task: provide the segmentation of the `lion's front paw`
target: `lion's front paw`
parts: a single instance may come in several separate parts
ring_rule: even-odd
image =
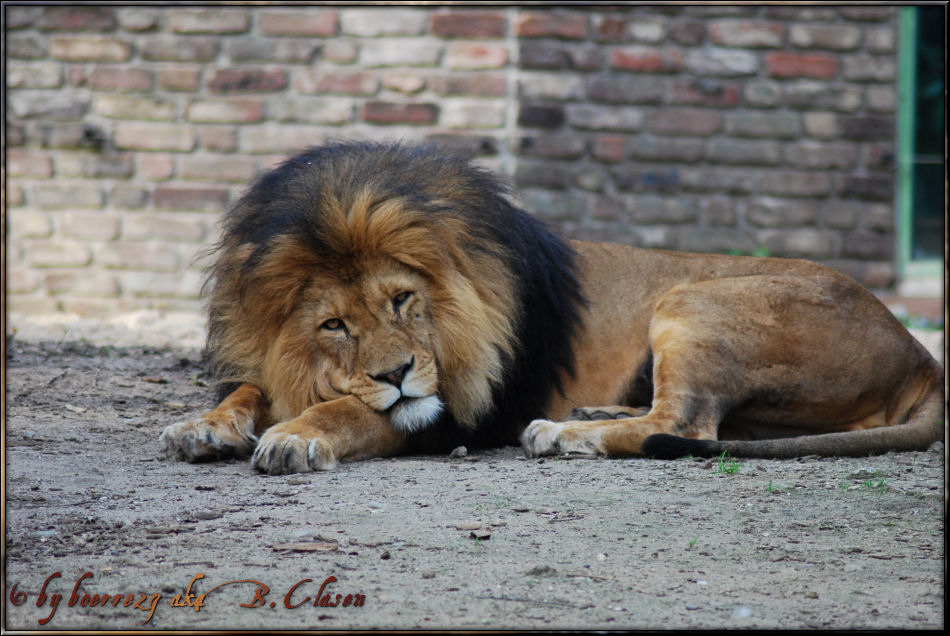
[[[527,456],[532,457],[544,455],[573,453],[588,454],[594,454],[598,452],[595,433],[564,422],[554,422],[542,419],[532,421],[521,435],[521,445]]]
[[[248,417],[248,422],[242,422],[239,415],[233,413],[222,421],[206,416],[193,421],[177,423],[166,427],[159,438],[163,453],[168,458],[193,462],[234,457],[246,457],[253,449],[256,438],[250,431],[252,425]]]
[[[337,462],[327,441],[317,437],[307,439],[302,435],[280,431],[278,426],[267,431],[261,438],[251,460],[253,466],[261,472],[273,475],[306,472],[317,470],[328,470],[334,468]]]

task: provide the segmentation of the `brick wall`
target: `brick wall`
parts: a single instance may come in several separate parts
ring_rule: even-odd
[[[633,7],[628,9],[245,7],[191,8],[123,7],[6,7],[6,282],[8,309],[26,312],[69,311],[93,316],[140,308],[196,309],[203,249],[215,239],[217,217],[252,177],[297,149],[332,138],[442,139],[474,149],[488,165],[512,177],[524,205],[568,236],[611,240],[649,247],[802,256],[830,263],[874,288],[894,281],[893,228],[896,14],[895,7]]]

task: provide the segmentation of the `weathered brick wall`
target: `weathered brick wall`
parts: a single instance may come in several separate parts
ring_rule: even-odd
[[[572,237],[614,240],[649,247],[802,256],[830,263],[874,287],[893,282],[893,225],[896,14],[895,7],[652,7],[572,9],[506,8],[345,8],[328,6],[195,8],[117,7],[6,7],[6,113],[7,297],[9,309],[32,312],[63,310],[92,315],[145,307],[196,309],[202,261],[193,259],[215,238],[217,216],[255,175],[302,147],[332,138],[448,139],[475,149],[489,165],[512,176],[525,206]]]

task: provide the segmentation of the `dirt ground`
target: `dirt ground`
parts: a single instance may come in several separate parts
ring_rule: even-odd
[[[132,341],[77,338],[74,330],[24,325],[6,342],[5,629],[438,629],[834,628],[839,629],[942,628],[945,621],[945,451],[942,443],[927,451],[862,458],[769,461],[526,459],[515,447],[457,457],[405,457],[342,465],[332,472],[269,477],[257,474],[245,460],[190,465],[160,458],[158,437],[165,425],[196,416],[213,405],[194,332],[167,339],[146,323],[107,326],[106,333],[138,333]]]

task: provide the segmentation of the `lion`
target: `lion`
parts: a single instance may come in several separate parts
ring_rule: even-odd
[[[807,455],[852,455],[924,449],[944,436],[943,369],[877,298],[850,277],[806,260],[681,253],[561,239],[514,203],[507,185],[467,157],[437,146],[392,143],[338,142],[305,150],[259,178],[226,214],[205,289],[209,313],[208,360],[222,388],[220,405],[200,418],[168,426],[160,436],[166,456],[191,462],[249,455],[257,471],[278,474],[330,469],[340,462],[401,454],[445,452],[460,445],[482,448],[519,444],[528,456],[577,453],[619,457],[733,456],[779,458]]]

